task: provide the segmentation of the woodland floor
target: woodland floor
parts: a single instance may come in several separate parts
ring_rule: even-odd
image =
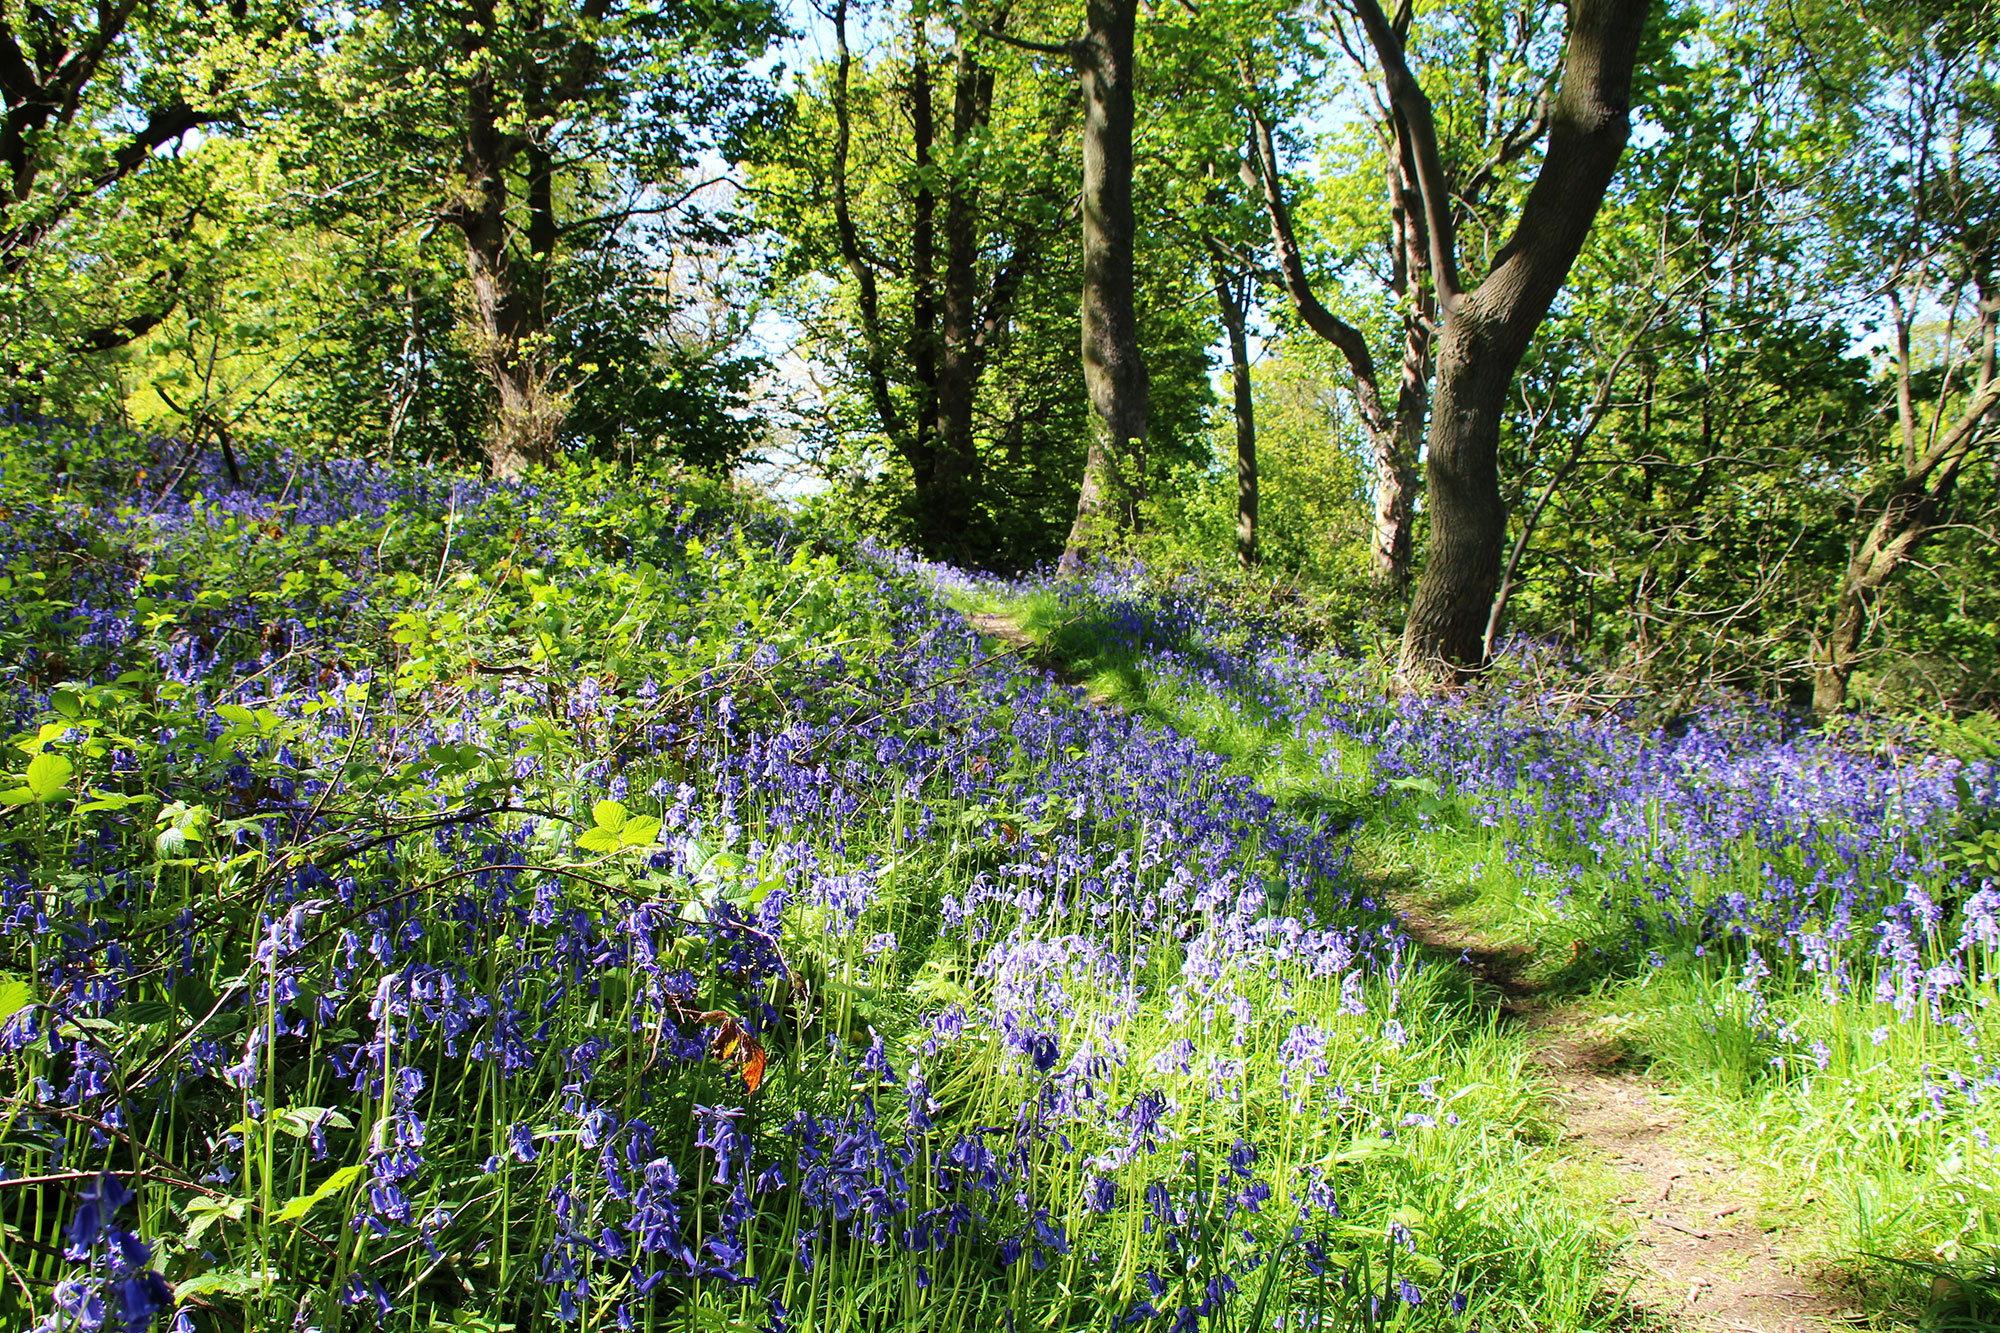
[[[1591,1033],[1588,1016],[1575,1004],[1552,998],[1525,976],[1531,956],[1524,950],[1494,950],[1407,898],[1398,906],[1407,930],[1426,946],[1459,959],[1506,1019],[1524,1025],[1530,1057],[1546,1078],[1550,1102],[1561,1123],[1560,1162],[1594,1190],[1611,1192],[1612,1221],[1623,1234],[1609,1284],[1639,1330],[1729,1330],[1733,1333],[1815,1333],[1867,1324],[1859,1302],[1837,1274],[1809,1267],[1790,1255],[1800,1239],[1793,1225],[1771,1217],[1756,1201],[1771,1190],[1726,1143],[1700,1136],[1666,1087],[1630,1065],[1617,1045]]]
[[[1593,1034],[1589,1016],[1576,1001],[1552,994],[1530,976],[1535,958],[1527,949],[1496,949],[1423,901],[1420,885],[1396,885],[1390,890],[1406,929],[1420,944],[1466,969],[1505,1021],[1522,1024],[1530,1058],[1545,1076],[1549,1106],[1561,1127],[1559,1163],[1586,1196],[1609,1198],[1609,1224],[1620,1236],[1606,1295],[1618,1310],[1617,1322],[1636,1333],[1829,1333],[1868,1325],[1858,1294],[1836,1272],[1813,1267],[1793,1256],[1803,1240],[1796,1222],[1774,1216],[1757,1201],[1772,1197],[1773,1182],[1761,1179],[1727,1143],[1703,1137],[1666,1087],[1631,1064],[1616,1043]],[[1063,676],[1014,616],[978,612],[967,618],[984,633]],[[1808,1211],[1816,1201],[1809,1196],[1797,1202]]]

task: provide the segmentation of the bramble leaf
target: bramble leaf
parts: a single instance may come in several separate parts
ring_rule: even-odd
[[[174,1294],[177,1303],[196,1296],[210,1294],[237,1297],[268,1293],[276,1280],[276,1270],[216,1269],[174,1283]]]
[[[614,852],[622,845],[618,830],[600,826],[586,831],[578,836],[578,846],[588,851],[601,852]]]
[[[149,794],[131,795],[101,790],[93,790],[88,794],[93,798],[77,807],[79,814],[101,810],[119,811],[132,806],[159,799]]]
[[[627,847],[642,847],[651,844],[657,837],[662,826],[661,820],[650,817],[641,816],[628,818],[619,830],[620,842]]]
[[[15,1014],[34,1002],[34,991],[32,985],[24,980],[9,978],[0,981],[0,1024],[3,1024]]]
[[[28,764],[25,776],[25,784],[35,802],[47,801],[63,790],[74,772],[74,766],[67,758],[45,752],[35,756]]]

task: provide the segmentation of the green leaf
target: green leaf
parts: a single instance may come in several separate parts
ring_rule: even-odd
[[[622,844],[618,830],[599,826],[586,831],[577,837],[578,846],[588,851],[599,852],[613,852],[619,850]]]
[[[34,991],[31,983],[18,979],[11,978],[0,981],[0,1024],[4,1024],[11,1017],[34,1002]]]
[[[130,795],[93,789],[89,794],[93,798],[77,807],[79,813],[101,810],[117,811],[158,799],[148,794]]]
[[[309,1194],[295,1197],[287,1202],[274,1217],[276,1222],[289,1223],[300,1221],[318,1204],[346,1191],[360,1179],[365,1170],[365,1164],[352,1164],[338,1170]]]
[[[247,1198],[202,1196],[190,1200],[181,1206],[181,1212],[191,1223],[183,1238],[184,1243],[191,1248],[197,1244],[204,1233],[221,1220],[241,1221],[250,1202]],[[177,1298],[188,1291],[188,1283],[176,1285]],[[214,1274],[205,1274],[191,1280],[198,1283]],[[221,1288],[200,1288],[204,1290]]]
[[[24,781],[35,802],[48,800],[63,790],[75,770],[68,758],[44,752],[37,755],[29,762]]]
[[[783,876],[772,876],[753,882],[739,881],[725,889],[725,896],[733,903],[741,907],[754,910],[776,889],[783,884]]]
[[[741,871],[747,863],[740,854],[722,851],[710,851],[701,844],[689,838],[685,858],[690,876],[702,883],[719,884],[730,874]]]
[[[173,988],[174,1001],[188,1019],[198,1019],[206,1016],[215,1005],[216,995],[203,978],[188,976],[177,981]]]
[[[623,845],[629,847],[644,847],[654,842],[658,835],[662,826],[661,819],[641,816],[628,818],[619,830],[619,836]]]
[[[276,1270],[216,1269],[174,1283],[174,1294],[177,1304],[192,1297],[210,1294],[237,1297],[268,1293],[275,1283]]]
[[[236,704],[223,704],[216,707],[217,715],[234,726],[255,727],[255,716],[250,709]]]
[[[596,802],[592,808],[593,821],[600,828],[616,831],[625,824],[627,817],[626,807],[613,799]]]
[[[270,1115],[274,1127],[296,1139],[304,1139],[316,1125],[341,1129],[354,1129],[354,1122],[340,1111],[316,1106],[282,1108]]]

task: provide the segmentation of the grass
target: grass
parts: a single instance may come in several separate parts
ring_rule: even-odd
[[[1783,935],[1762,937],[1764,958],[1750,964],[1740,942],[1679,930],[1649,906],[1662,879],[1643,857],[1624,862],[1590,859],[1569,832],[1550,828],[1534,793],[1496,819],[1491,806],[1416,774],[1383,783],[1368,744],[1318,731],[1230,633],[1166,631],[1134,621],[1129,597],[1045,586],[993,594],[983,609],[1016,617],[1042,659],[1135,712],[1196,737],[1289,808],[1327,814],[1351,825],[1357,867],[1380,896],[1442,921],[1452,935],[1519,955],[1518,980],[1615,1040],[1712,1134],[1738,1146],[1770,1192],[1759,1209],[1784,1221],[1807,1252],[1858,1275],[1891,1314],[1945,1327],[1980,1303],[2000,1229],[2000,1165],[1990,1141],[2000,1130],[1992,1067],[1980,1052],[1997,1038],[1993,954],[1953,953],[1949,919],[1912,945],[1934,961],[1964,960],[1957,1028],[1877,995],[1888,969],[1849,949],[1845,985],[1807,968]],[[1684,872],[1673,886],[1687,901],[1712,901],[1821,855],[1810,842],[1791,850],[1747,846],[1716,869]],[[1564,1188],[1585,1215],[1603,1205],[1587,1175],[1571,1174]],[[1932,894],[1958,894],[1931,864]],[[1877,836],[1897,848],[1907,835],[1893,826]],[[1883,877],[1894,853],[1869,861]]]
[[[558,471],[521,490],[460,477],[246,460],[269,489],[198,475],[171,497],[135,491],[134,475],[165,475],[137,442],[26,432],[0,438],[12,754],[0,822],[0,1158],[1,1310],[14,1326],[367,1329],[1237,1329],[1585,1329],[1605,1326],[1603,1229],[1563,1195],[1521,1045],[1448,966],[1417,955],[1349,864],[1345,798],[1278,806],[1187,740],[1008,669],[904,573],[685,479]],[[60,449],[69,489],[39,489]]]
[[[1453,750],[1488,736],[1474,717],[1417,763],[1389,751],[1424,744],[1367,679],[1163,629],[1172,608],[1057,589],[1018,594],[1035,650],[1083,691],[1010,667],[938,601],[925,570],[801,529],[690,479],[556,471],[521,489],[458,476],[254,460],[244,490],[199,473],[178,493],[139,492],[133,477],[166,475],[135,441],[54,438],[36,428],[0,436],[0,565],[14,618],[2,626],[13,750],[0,789],[0,1234],[0,1312],[39,1327],[411,1329],[1218,1330],[1582,1330],[1618,1326],[1601,1200],[1572,1178],[1520,1032],[1454,962],[1399,930],[1392,908],[1418,900],[1472,937],[1528,947],[1545,993],[1617,1013],[1632,1048],[1770,1158],[1852,1184],[1855,1224],[1838,1244],[1961,1272],[1993,1229],[1981,1131],[1992,1112],[1947,1077],[1981,1073],[1977,1052],[1916,1014],[1874,1045],[1869,979],[1824,1003],[1788,953],[1746,990],[1747,945],[1678,948],[1672,894],[1632,911],[1648,863],[1595,856],[1553,782],[1504,802],[1452,779]],[[1706,867],[1689,895],[1756,887],[1762,860]],[[1345,730],[1312,711],[1337,688],[1367,713]],[[1657,853],[1674,831],[1649,807],[1637,834]],[[1944,1224],[1957,1249],[1928,1257],[1916,1238]],[[41,488],[54,451],[68,458],[64,492]],[[1824,847],[1771,850],[1787,875]]]

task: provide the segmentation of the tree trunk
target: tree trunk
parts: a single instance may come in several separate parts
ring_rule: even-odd
[[[911,119],[915,181],[910,261],[912,280],[911,331],[907,350],[917,394],[913,425],[916,452],[933,465],[932,434],[935,425],[938,388],[936,258],[937,173],[934,161],[935,121],[928,59],[925,10],[921,4],[912,12],[913,55],[908,103]],[[931,477],[920,474],[917,483],[920,496]]]
[[[1106,528],[1121,530],[1134,526],[1143,496],[1149,385],[1138,339],[1134,300],[1133,154],[1135,0],[1086,0],[1087,31],[1073,49],[1085,106],[1082,195],[1083,267],[1080,303],[1082,368],[1092,407],[1092,423],[1077,513],[1059,565],[1068,572],[1078,570],[1103,540]]]
[[[1414,501],[1417,489],[1416,467],[1424,437],[1430,403],[1431,339],[1426,323],[1412,316],[1405,316],[1405,348],[1393,432],[1370,434],[1375,475],[1372,562],[1373,576],[1380,591],[1398,598],[1406,591],[1413,559]]]
[[[1406,624],[1399,670],[1406,685],[1419,688],[1455,682],[1484,664],[1483,642],[1503,558],[1506,512],[1498,484],[1498,439],[1514,372],[1583,245],[1629,135],[1629,85],[1648,11],[1648,0],[1573,0],[1560,87],[1550,112],[1548,148],[1511,237],[1497,254],[1490,274],[1470,293],[1460,288],[1451,208],[1452,193],[1439,152],[1430,102],[1404,60],[1402,39],[1374,0],[1357,0],[1357,8],[1380,61],[1392,105],[1408,135],[1442,322],[1437,358],[1435,406],[1427,435],[1427,503],[1432,519],[1431,549],[1416,588]]]
[[[1397,596],[1406,584],[1411,560],[1411,526],[1416,448],[1421,441],[1428,395],[1429,336],[1426,324],[1408,319],[1405,356],[1396,417],[1392,419],[1384,407],[1376,365],[1363,334],[1327,309],[1313,291],[1284,197],[1271,124],[1251,107],[1251,184],[1258,189],[1272,236],[1279,278],[1300,320],[1318,336],[1338,349],[1349,367],[1358,413],[1370,446],[1375,478],[1370,570],[1377,586]],[[1412,269],[1406,262],[1406,230],[1399,216],[1391,246],[1399,296]]]
[[[2000,405],[2000,378],[1994,378],[1991,353],[1997,313],[1990,302],[1983,302],[1984,340],[1988,351],[1969,404],[1956,422],[1919,455],[1907,444],[1905,468],[1884,501],[1883,509],[1844,570],[1827,636],[1816,651],[1813,708],[1822,715],[1844,709],[1852,674],[1859,661],[1870,606],[1880,589],[1919,549],[1939,523],[1959,475],[1975,451],[1993,440],[1982,428],[1987,417]],[[1899,383],[1899,409],[1907,423],[1915,420],[1911,398]],[[1899,378],[1908,380],[1908,360],[1899,364]],[[1914,440],[1914,430],[1904,438]]]
[[[512,477],[550,460],[561,418],[552,409],[534,349],[523,344],[536,328],[534,303],[529,300],[511,254],[507,232],[507,167],[526,144],[498,125],[497,99],[490,68],[481,61],[497,22],[494,0],[480,0],[471,7],[475,22],[466,28],[463,47],[467,60],[483,71],[473,77],[468,92],[465,146],[460,163],[465,191],[448,215],[464,236],[478,355],[495,387],[497,402],[486,445],[490,472],[497,477]]]
[[[1519,353],[1513,354],[1483,326],[1465,318],[1447,319],[1439,350],[1435,403],[1428,433],[1426,502],[1433,519],[1430,546],[1406,621],[1402,665],[1404,675],[1456,677],[1455,668],[1481,664],[1487,616],[1498,586],[1507,515],[1497,479],[1500,430]]]
[[[978,459],[974,436],[975,395],[979,376],[978,197],[975,174],[966,158],[970,143],[988,120],[994,76],[980,65],[972,45],[961,36],[957,53],[952,126],[953,159],[945,192],[943,236],[944,264],[935,406],[935,461],[925,513],[930,522],[932,550],[940,554],[961,554],[967,549],[978,477]]]
[[[1236,437],[1237,514],[1236,545],[1240,565],[1247,570],[1259,564],[1257,466],[1253,397],[1247,346],[1245,299],[1237,290],[1237,278],[1218,261],[1215,266],[1215,288],[1230,350]]]
[[[1406,131],[1392,123],[1387,130],[1394,149],[1390,153],[1385,182],[1391,205],[1391,288],[1403,310],[1403,348],[1393,438],[1372,440],[1375,468],[1374,567],[1377,586],[1398,599],[1407,592],[1413,559],[1414,502],[1418,486],[1416,471],[1430,409],[1436,310],[1434,294],[1426,281],[1428,245],[1422,226],[1420,192]]]
[[[856,286],[869,398],[889,444],[908,466],[912,489],[908,514],[919,548],[931,555],[962,558],[976,549],[972,531],[981,466],[974,431],[977,392],[988,356],[1008,330],[1015,294],[1043,239],[1028,222],[1016,226],[1010,253],[998,266],[982,307],[979,277],[981,196],[977,186],[976,140],[991,120],[994,74],[980,62],[968,32],[960,34],[954,61],[949,151],[940,154],[933,69],[921,31],[927,10],[920,5],[911,15],[915,42],[908,99],[915,164],[911,242],[911,335],[905,349],[913,393],[908,418],[900,411],[892,383],[875,258],[864,245],[851,211],[848,163],[852,134],[849,100],[852,60],[846,37],[847,1],[838,0],[830,12],[838,50],[832,101],[835,123],[830,185],[837,243]],[[1005,25],[1005,7],[991,14],[993,30]]]
[[[1844,575],[1836,603],[1830,634],[1820,649],[1820,660],[1815,664],[1812,707],[1816,714],[1829,715],[1845,709],[1850,680],[1859,658],[1865,623],[1865,602],[1850,567]]]

